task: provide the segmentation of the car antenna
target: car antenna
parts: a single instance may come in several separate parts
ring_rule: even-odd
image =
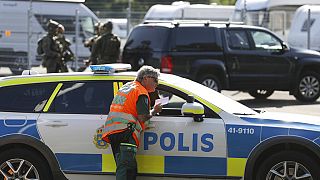
[[[176,27],[178,27],[180,23],[177,21],[173,21],[172,24]]]
[[[228,29],[231,23],[230,22],[230,18],[226,24],[226,26]]]
[[[204,23],[204,26],[208,27],[210,25],[210,21],[208,21]]]

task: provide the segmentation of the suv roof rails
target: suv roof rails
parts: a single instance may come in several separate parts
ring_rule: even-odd
[[[170,23],[174,25],[175,26],[179,26],[179,24],[204,24],[205,26],[209,26],[211,24],[226,24],[227,28],[228,26],[229,28],[230,24],[237,24],[242,25],[245,23],[243,22],[224,21],[220,21],[204,20],[203,20],[146,20],[148,21],[144,21],[143,24],[154,23]]]
[[[230,24],[235,24],[242,25],[245,23],[243,22],[224,21],[219,21],[203,20],[176,20],[172,21],[172,24],[176,25],[174,26],[179,26],[179,24],[204,24],[205,26],[209,26],[211,24],[225,24],[227,28],[228,26],[229,28]]]
[[[146,20],[142,22],[144,23],[142,24],[156,23],[171,23],[174,21],[172,20]]]

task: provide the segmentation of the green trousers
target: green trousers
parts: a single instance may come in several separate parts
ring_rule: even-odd
[[[137,148],[135,145],[131,144],[121,143],[120,148],[120,153],[117,153],[116,156],[116,163],[117,167],[116,172],[116,180],[136,180],[137,168],[136,156]]]
[[[111,145],[113,153],[117,168],[116,169],[116,180],[136,180],[137,171],[137,167],[136,156],[137,148],[135,144],[135,142],[132,136],[132,131],[127,131],[119,133],[110,135],[109,138],[111,142]]]

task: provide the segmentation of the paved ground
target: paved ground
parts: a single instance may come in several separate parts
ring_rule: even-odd
[[[319,122],[320,120],[320,97],[316,102],[312,103],[303,103],[298,101],[291,95],[289,95],[289,92],[283,91],[277,91],[267,99],[265,100],[259,100],[255,99],[252,97],[247,93],[236,91],[222,91],[222,95],[223,94],[239,102],[252,108],[261,109],[263,109],[267,111],[278,112],[285,112],[303,114],[314,115],[319,116]]]

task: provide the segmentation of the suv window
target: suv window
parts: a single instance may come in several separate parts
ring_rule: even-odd
[[[250,49],[249,42],[246,32],[242,30],[227,30],[226,38],[227,38],[228,47],[233,50],[241,50]]]
[[[110,105],[112,101],[113,97],[113,85],[111,81],[95,81],[93,82],[71,82],[63,83],[63,85],[52,104],[48,112],[62,113],[71,114],[108,114]]]
[[[277,50],[282,49],[282,46],[279,40],[270,34],[262,31],[259,31],[251,30],[250,33],[252,37],[255,44],[255,49],[270,50]]]
[[[39,83],[37,84],[18,85],[14,86],[2,87],[0,89],[0,111],[21,112],[28,112],[28,113],[41,111],[43,107],[56,87],[56,83]]]
[[[216,42],[216,36],[215,30],[214,28],[204,27],[180,27],[176,28],[176,37],[175,48],[173,48],[177,51],[221,51],[221,47],[218,46]]]
[[[161,50],[165,47],[167,40],[168,35],[169,33],[169,29],[164,27],[163,27],[143,26],[145,27],[140,27],[136,28],[132,31],[130,36],[128,40],[127,39],[126,47],[124,48],[135,49],[145,49],[153,51]]]

